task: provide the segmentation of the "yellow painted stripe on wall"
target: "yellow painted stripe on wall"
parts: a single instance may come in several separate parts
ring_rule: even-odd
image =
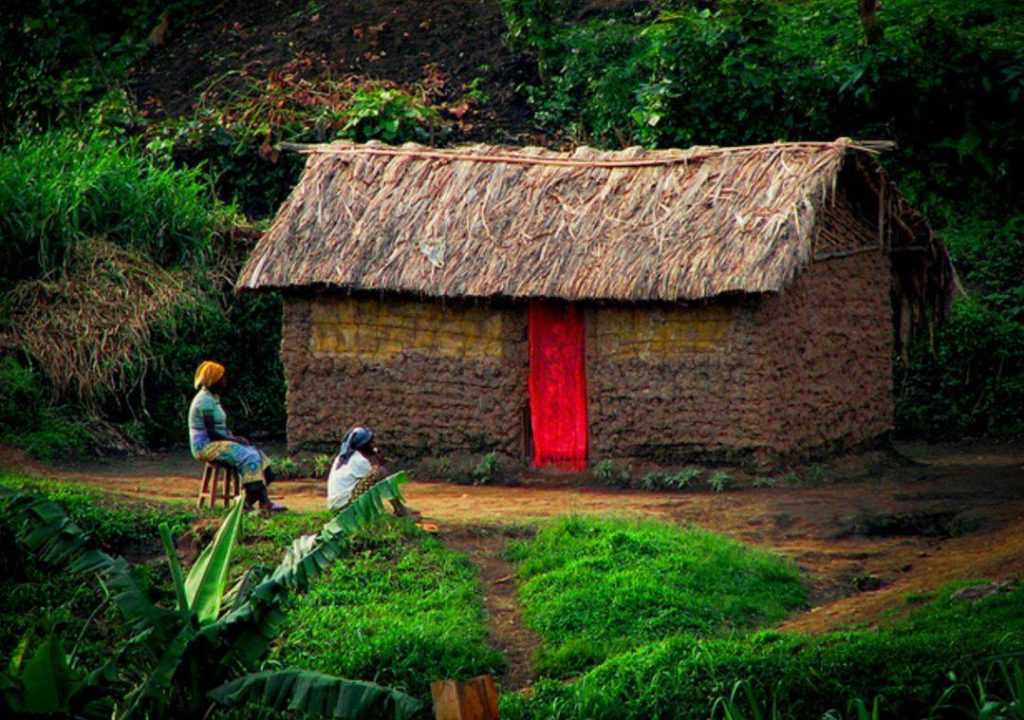
[[[638,359],[647,360],[695,352],[712,352],[725,344],[739,317],[738,308],[726,306],[709,305],[705,306],[685,306],[668,308],[628,307],[599,308],[596,326],[597,351],[601,357],[616,360]]]
[[[382,300],[367,298],[319,298],[313,300],[311,308],[311,350],[314,355],[382,359],[409,352],[438,356],[476,358],[493,358],[502,356],[503,315],[492,308],[460,304],[452,305],[406,300]]]

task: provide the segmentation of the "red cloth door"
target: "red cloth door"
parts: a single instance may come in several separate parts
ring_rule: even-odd
[[[534,302],[529,309],[529,337],[530,359],[529,376],[530,410],[534,449],[534,464],[539,467],[554,465],[580,470],[585,469],[587,457],[586,387],[584,357],[584,328],[581,313],[575,305]]]

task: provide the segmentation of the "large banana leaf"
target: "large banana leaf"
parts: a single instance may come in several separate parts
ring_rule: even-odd
[[[216,620],[219,614],[228,579],[228,573],[232,554],[240,531],[243,508],[242,498],[235,499],[235,505],[218,529],[214,539],[202,552],[185,579],[185,591],[189,607],[197,616],[201,626]]]
[[[412,717],[421,707],[421,703],[407,694],[371,683],[351,680],[295,668],[287,668],[282,670],[253,673],[234,680],[211,691],[210,697],[221,704],[232,707],[252,702],[282,712],[297,712],[322,718],[343,718],[349,720],[382,720],[386,718],[401,720]]]
[[[181,624],[180,616],[174,611],[157,606],[143,589],[139,587],[126,561],[120,557],[115,559],[111,566],[101,575],[101,579],[109,589],[115,602],[129,626],[145,638],[145,645],[158,654],[171,640]]]
[[[17,541],[46,562],[55,565],[67,565],[72,572],[104,571],[114,561],[110,555],[90,547],[88,534],[67,517],[62,508],[48,499],[20,493],[0,486],[0,506],[15,527]]]
[[[153,667],[149,668],[143,681],[127,696],[125,704],[114,716],[114,720],[125,720],[135,717],[146,717],[154,713],[147,712],[147,701],[159,707],[170,705],[175,677],[182,671],[183,659],[196,635],[196,630],[190,626],[184,626],[166,647]]]

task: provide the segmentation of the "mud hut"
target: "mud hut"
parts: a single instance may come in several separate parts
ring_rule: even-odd
[[[284,297],[282,355],[286,373],[289,446],[331,445],[355,422],[378,428],[389,448],[405,455],[496,451],[525,463],[579,467],[604,458],[645,458],[669,464],[691,459],[764,460],[824,453],[873,441],[893,427],[893,361],[912,333],[926,331],[947,311],[955,278],[944,247],[894,187],[875,158],[882,144],[841,141],[656,151],[633,148],[616,152],[475,146],[442,151],[415,145],[343,144],[308,146],[306,172],[240,273],[240,289],[278,289]]]

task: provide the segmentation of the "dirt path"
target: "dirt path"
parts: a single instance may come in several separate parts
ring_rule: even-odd
[[[930,592],[956,578],[1006,579],[1024,575],[1024,447],[964,445],[950,446],[908,446],[901,449],[918,462],[901,463],[875,457],[833,463],[819,486],[783,486],[714,494],[705,490],[670,493],[635,492],[561,486],[471,487],[412,481],[405,490],[410,503],[441,526],[441,538],[459,544],[467,526],[510,525],[567,513],[637,515],[695,524],[793,557],[808,580],[812,609],[791,619],[784,627],[813,633],[851,624],[871,624],[893,609],[909,608],[906,595]],[[42,468],[0,455],[0,466],[17,465],[30,473],[63,477],[125,495],[191,501],[197,491],[198,466],[185,453],[84,465],[62,470]],[[325,493],[323,482],[301,481],[274,484],[273,496],[298,511],[324,507]],[[508,574],[493,547],[470,548],[491,579]],[[515,613],[501,604],[511,589],[491,581],[489,608],[495,618]]]
[[[532,655],[540,648],[540,640],[534,632],[527,628],[522,619],[522,607],[517,595],[518,588],[512,565],[501,556],[507,542],[517,537],[522,537],[524,533],[508,526],[488,526],[466,525],[446,528],[441,538],[450,549],[467,554],[479,568],[483,586],[485,607],[488,614],[491,643],[508,658],[507,668],[500,681],[504,688],[518,690],[531,684],[534,678],[531,668]]]

